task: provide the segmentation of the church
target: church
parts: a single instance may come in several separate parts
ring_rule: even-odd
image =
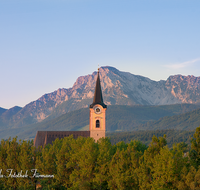
[[[52,144],[53,140],[54,142],[56,138],[60,138],[59,139],[73,135],[74,138],[78,138],[79,136],[88,137],[93,137],[96,143],[99,138],[105,137],[106,125],[106,113],[107,105],[104,104],[103,99],[101,88],[99,72],[98,68],[96,84],[94,95],[93,102],[89,107],[90,111],[89,122],[89,131],[37,131],[34,141],[34,146],[38,147],[40,146],[44,146],[47,144]]]

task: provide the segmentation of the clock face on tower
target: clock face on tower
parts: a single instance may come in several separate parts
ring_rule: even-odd
[[[100,114],[101,112],[101,108],[99,107],[95,107],[95,109],[94,109],[96,114]]]

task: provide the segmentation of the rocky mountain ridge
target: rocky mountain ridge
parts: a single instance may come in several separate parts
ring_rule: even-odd
[[[110,105],[134,105],[138,104],[143,105],[163,105],[181,103],[191,103],[195,104],[200,102],[200,77],[176,75],[169,77],[166,81],[162,80],[157,82],[145,77],[126,72],[122,72],[113,67],[106,66],[100,68],[100,75],[102,91],[105,104]],[[20,127],[39,122],[48,117],[56,117],[67,112],[86,107],[93,102],[92,101],[95,85],[97,72],[94,72],[90,75],[82,76],[77,79],[72,88],[64,89],[65,88],[59,89],[51,93],[44,95],[37,100],[30,103],[5,120],[2,120],[2,115],[0,118],[0,127]]]

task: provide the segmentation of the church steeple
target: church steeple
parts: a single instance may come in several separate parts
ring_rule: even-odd
[[[96,84],[94,95],[93,103],[90,106],[90,124],[89,122],[90,137],[94,138],[96,142],[101,138],[104,137],[105,139],[106,123],[106,115],[107,105],[104,104],[103,99],[100,82],[99,68],[98,70]]]
[[[94,105],[99,104],[104,108],[108,107],[103,103],[103,98],[101,88],[100,80],[99,71],[99,67],[98,70],[96,84],[94,95],[93,103],[90,105],[90,108],[93,108]]]

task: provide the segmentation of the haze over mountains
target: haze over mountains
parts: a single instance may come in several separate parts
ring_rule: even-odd
[[[126,72],[122,72],[113,67],[106,66],[100,68],[100,74],[103,96],[105,104],[110,105],[165,105],[181,103],[188,103],[193,104],[200,103],[200,77],[176,75],[169,77],[166,81],[162,80],[157,82],[145,77]],[[59,116],[65,113],[82,108],[86,108],[92,101],[96,80],[96,76],[97,72],[93,72],[92,75],[82,76],[77,79],[72,88],[65,89],[63,88],[45,95],[21,108],[17,106],[8,110],[1,108],[0,111],[0,129],[7,128],[16,128],[39,122],[47,118],[51,119]]]

